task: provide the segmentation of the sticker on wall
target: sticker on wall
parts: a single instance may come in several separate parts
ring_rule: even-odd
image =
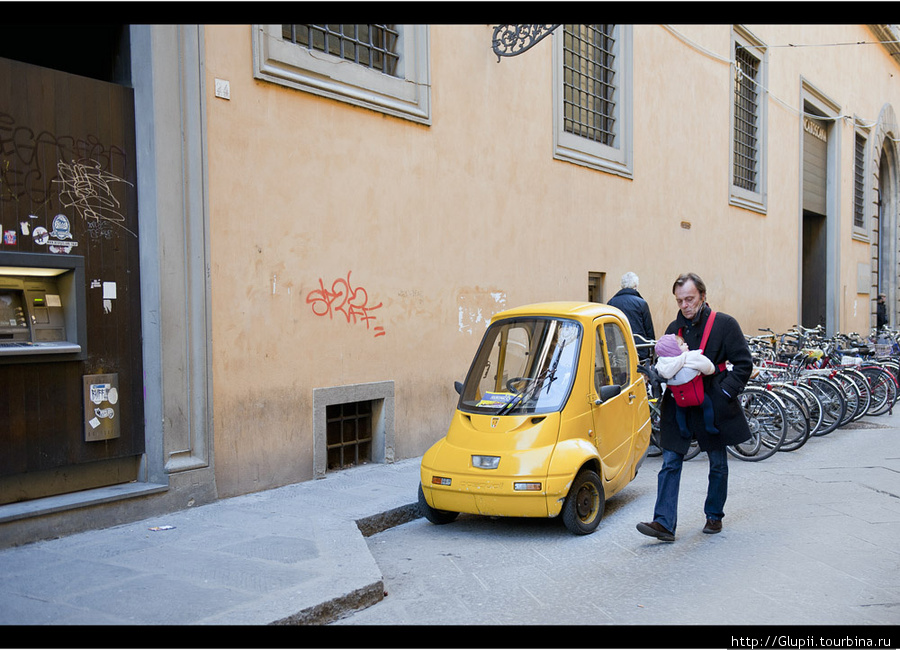
[[[16,230],[8,230],[3,232],[3,243],[7,245],[15,245],[17,240],[16,235]]]
[[[118,376],[115,372],[106,374],[90,375],[83,375],[85,423],[84,421],[85,442],[118,438],[120,434],[117,412],[118,395],[117,390]]]
[[[53,220],[52,225],[52,229],[49,235],[53,238],[47,241],[49,251],[53,253],[62,253],[67,254],[71,252],[72,248],[79,244],[74,241],[68,241],[73,239],[69,220],[64,214],[58,214]]]
[[[58,214],[53,220],[53,229],[50,234],[56,239],[63,240],[73,239],[71,232],[70,225],[68,218],[61,214]]]
[[[104,313],[112,313],[113,300],[115,300],[117,296],[117,288],[115,282],[103,282],[103,301]]]
[[[96,383],[90,384],[89,391],[89,397],[91,402],[95,404],[101,404],[102,402],[107,400],[109,392],[112,387],[112,383]]]
[[[30,226],[29,222],[25,221],[21,221],[23,222],[20,222],[20,226],[21,234],[26,237],[30,235]]]
[[[115,412],[113,408],[101,408],[94,408],[94,411],[96,418],[104,418],[113,419],[115,416]],[[99,426],[99,421],[97,424],[92,426]]]
[[[67,254],[71,252],[72,248],[78,246],[77,242],[63,242],[55,240],[50,240],[48,243],[48,250],[52,253],[56,253]]]
[[[34,242],[39,245],[46,245],[49,240],[49,234],[46,228],[39,226],[33,230],[32,237]]]

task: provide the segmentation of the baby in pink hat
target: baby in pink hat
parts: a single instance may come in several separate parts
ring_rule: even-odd
[[[700,374],[709,375],[715,373],[715,367],[711,360],[703,355],[703,350],[690,350],[682,338],[674,334],[666,334],[657,341],[655,348],[657,356],[656,372],[670,385],[679,385],[687,383]],[[708,395],[704,395],[703,409],[705,428],[710,433],[719,433],[714,424],[714,414],[711,401]],[[687,430],[685,408],[680,406],[676,405],[676,419],[683,437],[690,438],[692,434]]]

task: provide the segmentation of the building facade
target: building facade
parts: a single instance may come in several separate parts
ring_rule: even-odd
[[[31,231],[66,215],[74,237],[54,255],[84,260],[81,356],[0,365],[4,391],[17,384],[21,371],[70,396],[51,425],[20,414],[35,403],[26,383],[14,405],[0,412],[0,434],[20,451],[0,479],[0,546],[147,516],[319,477],[357,464],[417,457],[444,433],[457,398],[452,382],[463,378],[490,316],[507,307],[548,300],[607,300],[625,271],[637,272],[659,334],[676,312],[670,289],[677,274],[691,269],[705,278],[711,305],[736,317],[746,332],[823,324],[829,332],[868,332],[874,323],[874,297],[886,293],[891,324],[898,323],[900,236],[898,229],[898,32],[892,25],[642,25],[435,25],[125,25],[118,52],[127,55],[127,74],[108,83],[126,90],[121,119],[73,120],[73,102],[52,102],[72,80],[49,63],[11,61],[0,73],[10,83],[0,131],[7,169],[0,222],[14,233],[0,248],[3,263],[22,269],[48,260]],[[119,214],[81,211],[58,190],[75,159],[103,178]],[[108,411],[112,375],[130,411],[117,430],[96,438],[90,421]],[[45,106],[46,124],[31,123],[34,105]],[[67,449],[53,458],[34,447],[53,432],[44,449]],[[69,146],[62,133],[93,148]]]

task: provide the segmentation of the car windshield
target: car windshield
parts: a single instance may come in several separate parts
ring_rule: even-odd
[[[568,397],[575,374],[582,329],[577,322],[563,319],[543,318],[523,318],[493,323],[485,334],[462,391],[459,406],[462,411],[503,415],[546,413],[560,410]]]

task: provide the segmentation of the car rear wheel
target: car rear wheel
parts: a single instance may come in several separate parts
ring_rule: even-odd
[[[457,519],[459,513],[455,512],[434,509],[427,503],[422,487],[420,483],[418,490],[418,507],[421,514],[430,522],[434,524],[441,525],[450,523]]]
[[[598,527],[604,511],[605,503],[605,498],[600,478],[593,470],[583,469],[576,477],[566,498],[562,513],[563,523],[570,532],[577,535],[583,535],[591,533]]]

